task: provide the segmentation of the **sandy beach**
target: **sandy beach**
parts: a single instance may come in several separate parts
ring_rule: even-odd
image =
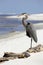
[[[18,38],[17,36],[15,39],[15,35],[9,38],[4,39],[0,39],[0,57],[2,57],[5,51],[6,52],[11,52],[20,53],[26,51],[30,46],[30,38],[28,38],[25,34],[25,32],[21,33]],[[36,64],[35,65],[37,64],[42,65],[43,63],[43,52],[40,52],[36,53],[31,53],[31,56],[29,58],[21,59],[16,59],[8,61],[5,62],[0,65],[5,65],[10,64],[8,65],[14,64],[12,65],[16,64],[15,65],[19,64],[20,65],[20,64],[25,65],[29,64],[29,65],[33,64],[32,65]],[[42,36],[43,32],[43,29],[39,30],[37,30],[37,32],[38,42],[36,44],[33,40],[33,46],[35,46],[39,44],[42,44],[43,46],[43,34]],[[39,63],[39,61],[40,61],[40,62]]]

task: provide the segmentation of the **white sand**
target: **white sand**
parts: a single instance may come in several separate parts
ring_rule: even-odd
[[[4,53],[5,52],[9,51],[7,52],[13,52],[20,53],[26,50],[30,47],[30,38],[28,38],[25,34],[25,32],[22,33],[18,35],[17,36],[19,37],[13,36],[5,39],[4,37],[4,39],[0,39],[0,57],[2,57]],[[21,65],[19,64],[24,65],[43,65],[43,52],[39,52],[37,53],[31,53],[31,56],[25,59],[16,59],[5,62],[1,64],[0,65]],[[37,32],[38,42],[36,44],[33,40],[33,46],[35,46],[39,44],[43,44],[43,29],[39,30],[37,30]]]

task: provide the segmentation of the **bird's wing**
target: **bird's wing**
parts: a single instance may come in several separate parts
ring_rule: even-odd
[[[37,36],[35,28],[33,24],[31,22],[30,25],[28,25],[26,29],[27,31],[34,40],[36,43],[37,41]]]

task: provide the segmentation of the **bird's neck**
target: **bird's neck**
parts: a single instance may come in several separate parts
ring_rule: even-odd
[[[25,28],[27,24],[27,23],[24,17],[22,20],[22,24],[23,24]]]

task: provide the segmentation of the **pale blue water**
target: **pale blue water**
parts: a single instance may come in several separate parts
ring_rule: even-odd
[[[22,20],[20,20],[16,18],[17,19],[11,18],[13,19],[4,18],[2,18],[7,16],[5,15],[6,16],[1,15],[3,16],[0,15],[0,34],[6,34],[10,32],[17,31],[21,31],[25,30],[22,24]],[[43,21],[38,20],[40,21],[31,20],[31,21],[28,20],[27,22],[37,23],[41,23],[42,22],[43,24]]]

